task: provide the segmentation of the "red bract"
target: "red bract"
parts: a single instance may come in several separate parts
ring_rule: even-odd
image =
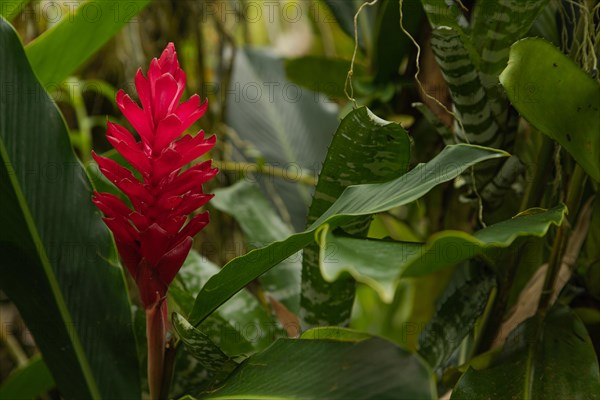
[[[159,59],[152,59],[146,78],[139,68],[135,78],[135,85],[141,103],[141,107],[121,90],[117,93],[116,100],[118,107],[140,136],[141,141],[137,142],[127,129],[115,123],[108,123],[107,138],[114,147],[141,175],[142,181],[138,180],[133,173],[110,159],[92,154],[103,174],[130,199],[134,209],[130,208],[114,195],[107,193],[95,193],[93,200],[96,205],[105,215],[104,221],[114,235],[117,247],[124,263],[138,285],[143,304],[147,309],[165,296],[169,285],[176,275],[192,247],[192,237],[210,222],[207,211],[188,219],[189,214],[206,204],[213,196],[203,192],[202,184],[215,176],[218,170],[211,167],[211,161],[203,162],[182,172],[183,167],[209,151],[215,144],[215,136],[205,139],[202,130],[195,136],[187,135],[181,138],[182,133],[204,114],[207,108],[207,102],[201,103],[197,94],[180,104],[187,77],[179,65],[173,43],[169,43]]]

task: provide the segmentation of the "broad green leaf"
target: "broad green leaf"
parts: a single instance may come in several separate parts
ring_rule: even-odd
[[[452,400],[491,398],[531,399],[596,399],[600,391],[600,376],[598,370],[598,361],[591,341],[584,325],[574,313],[567,306],[555,306],[544,319],[540,314],[532,317],[519,326],[508,338],[502,353],[492,367],[480,370],[469,368],[455,386],[452,395]]]
[[[30,0],[16,0],[12,1],[4,1],[0,3],[0,16],[4,17],[6,20],[11,21],[15,17],[20,14],[24,7],[28,4]]]
[[[503,151],[464,144],[460,144],[447,147],[428,163],[419,165],[405,175],[385,183],[349,186],[330,208],[304,232],[292,235],[282,241],[275,242],[265,247],[253,250],[241,257],[234,259],[225,266],[205,284],[196,298],[193,309],[188,319],[195,327],[228,299],[252,281],[279,263],[300,250],[313,241],[313,235],[316,229],[326,223],[333,227],[341,226],[351,221],[356,217],[382,212],[411,202],[418,199],[439,184],[453,179],[458,176],[466,169],[481,161],[508,156]]]
[[[4,20],[0,18],[0,81],[11,84],[1,92],[0,110],[0,253],[3,257],[0,272],[0,286],[17,306],[43,355],[64,398],[140,398],[138,367],[130,310],[122,269],[117,266],[116,252],[110,235],[91,199],[90,182],[70,147],[67,128],[59,111],[34,76],[16,32]]]
[[[70,75],[97,51],[129,21],[133,18],[148,4],[150,0],[135,0],[124,2],[119,2],[107,0],[88,0],[79,4],[73,13],[45,32],[29,44],[26,50],[28,58],[37,77],[44,87],[57,86]],[[73,4],[68,7],[72,13]]]
[[[425,275],[460,263],[495,249],[506,248],[520,237],[529,236],[544,237],[551,225],[561,225],[566,213],[566,207],[558,206],[547,211],[531,213],[492,225],[471,234],[459,231],[444,231],[433,234],[425,244],[367,239],[334,235],[330,228],[324,225],[317,234],[321,249],[320,267],[324,278],[332,282],[347,273],[359,282],[369,285],[379,293],[383,301],[391,302],[400,278]],[[499,264],[498,269],[503,269]]]
[[[38,355],[30,359],[26,365],[13,371],[0,386],[0,399],[28,399],[41,397],[47,392],[55,386],[54,380],[46,365],[41,357]]]
[[[344,89],[347,73],[350,68],[351,61],[339,58],[331,58],[310,55],[298,58],[285,60],[285,66],[286,76],[290,81],[316,92],[322,93],[334,99],[345,99],[346,95]],[[365,77],[366,73],[365,68],[360,64],[355,63],[354,68],[354,79],[360,79]]]
[[[410,138],[401,125],[380,119],[364,106],[350,112],[341,122],[330,145],[309,210],[307,221],[310,225],[329,208],[349,185],[384,182],[402,175],[407,172],[410,159]],[[319,247],[311,244],[303,251],[302,271],[301,316],[304,324],[309,326],[346,325],[349,321],[354,295],[354,283],[348,280],[331,284],[323,280],[319,267]],[[349,234],[366,235],[371,218],[368,214],[343,227]]]
[[[508,65],[500,76],[500,82],[504,87],[511,102],[523,117],[541,132],[555,140],[568,151],[587,173],[596,181],[600,181],[600,88],[600,84],[590,77],[556,47],[542,39],[528,38],[517,42],[511,47]]]
[[[280,339],[265,351],[255,355],[243,363],[227,380],[221,388],[202,397],[208,399],[357,399],[430,399],[437,398],[434,379],[428,370],[417,357],[388,342],[378,338],[371,338],[356,342],[325,340],[288,340]]]
[[[436,369],[444,364],[467,335],[473,328],[477,319],[484,310],[491,290],[495,284],[493,274],[486,270],[480,269],[466,268],[456,271],[461,275],[454,279],[459,280],[444,297],[440,302],[436,313],[419,337],[419,352],[432,368]]]
[[[233,142],[235,151],[234,158],[243,161],[264,163],[285,170],[284,178],[257,174],[256,179],[265,192],[279,197],[284,209],[281,213],[286,222],[291,222],[295,229],[299,230],[303,228],[312,188],[294,181],[301,175],[309,175],[316,176],[327,151],[327,147],[337,124],[337,106],[324,96],[289,82],[286,78],[283,60],[266,50],[247,49],[237,50],[228,94],[227,111],[225,116],[226,122],[242,140]]]
[[[368,285],[376,291],[384,302],[392,303],[403,267],[413,255],[419,254],[424,246],[422,243],[400,242],[384,240],[358,238],[344,235],[335,236],[328,225],[325,225],[317,231],[317,240],[320,246],[319,263],[322,276],[327,281],[333,282],[348,274],[358,282]]]
[[[243,180],[227,188],[214,190],[215,197],[211,202],[212,206],[231,215],[237,220],[245,234],[251,248],[256,248],[265,246],[275,241],[284,239],[293,233],[277,214],[271,205],[257,186],[247,181]],[[285,305],[291,311],[297,314],[299,307],[301,265],[299,258],[295,257],[284,261],[277,268],[270,271],[260,277],[260,282],[264,290],[271,296]]]

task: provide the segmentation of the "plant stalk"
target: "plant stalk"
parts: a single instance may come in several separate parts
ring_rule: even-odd
[[[160,400],[161,390],[163,378],[166,338],[165,340],[166,327],[165,323],[166,313],[166,300],[163,298],[157,300],[150,308],[146,309],[147,342],[148,368],[148,382],[151,400]]]
[[[534,207],[542,206],[540,203],[545,190],[544,190],[548,175],[548,168],[552,159],[552,157],[554,146],[554,141],[540,133],[542,137],[542,142],[538,153],[537,164],[532,182],[528,186],[521,205],[521,211]]]
[[[538,312],[544,313],[550,308],[554,285],[560,270],[564,253],[568,242],[568,231],[571,225],[575,223],[577,216],[578,208],[584,191],[587,175],[578,163],[576,165],[570,181],[567,195],[566,204],[569,215],[568,222],[563,223],[558,229],[557,234],[554,240],[548,265],[548,269],[546,274],[543,288],[538,306]]]

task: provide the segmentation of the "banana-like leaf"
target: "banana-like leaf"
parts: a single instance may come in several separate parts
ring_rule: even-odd
[[[596,181],[600,181],[600,84],[585,73],[568,57],[550,43],[542,39],[528,38],[517,42],[511,47],[508,65],[500,76],[500,82],[504,87],[511,102],[523,117],[541,132],[555,140],[568,151],[587,173]]]
[[[0,101],[0,233],[0,251],[3,265],[0,269],[0,286],[17,306],[43,355],[46,364],[65,398],[140,398],[139,376],[129,303],[122,270],[117,264],[116,252],[109,232],[91,201],[90,183],[69,143],[68,132],[59,110],[36,79],[17,35],[10,25],[0,18],[0,81],[4,83]]]
[[[327,226],[322,227],[317,234],[321,249],[320,267],[324,278],[329,281],[334,281],[348,272],[356,280],[370,286],[378,292],[383,301],[391,302],[400,279],[404,277],[422,276],[460,263],[498,248],[508,248],[518,237],[531,236],[544,237],[551,225],[560,225],[564,219],[567,208],[561,205],[544,212],[529,213],[490,226],[471,234],[459,231],[444,231],[433,234],[426,244],[355,238],[334,235]]]
[[[308,225],[312,223],[327,210],[349,185],[383,182],[405,174],[410,160],[410,138],[400,124],[388,122],[376,117],[367,107],[361,107],[349,113],[340,123],[326,157],[308,214]],[[308,245],[303,252],[302,272],[301,315],[304,324],[308,326],[343,325],[349,322],[354,295],[354,283],[348,280],[332,283],[324,281],[319,270],[319,249],[317,245]],[[366,235],[372,217],[368,215],[353,221],[343,229],[352,234]]]
[[[41,83],[44,87],[57,86],[70,75],[97,51],[127,23],[134,18],[151,0],[135,0],[124,2],[118,2],[107,0],[89,0],[83,2],[73,11],[72,4],[68,6],[70,15],[44,33],[27,45],[26,52],[33,69]]]
[[[508,154],[499,150],[464,144],[448,146],[428,163],[419,165],[405,175],[385,183],[357,185],[348,187],[330,208],[304,232],[292,235],[286,239],[252,251],[231,261],[206,283],[196,298],[193,309],[188,319],[195,327],[228,299],[252,281],[279,263],[300,250],[313,241],[313,235],[317,228],[326,223],[333,228],[347,224],[357,217],[379,213],[417,200],[439,184],[454,179],[468,168],[482,161],[507,156]]]
[[[452,394],[451,400],[491,398],[534,399],[596,399],[600,391],[600,379],[598,363],[592,342],[584,325],[572,310],[565,306],[558,305],[551,309],[547,316],[536,315],[523,323],[509,336],[502,353],[492,367],[480,370],[470,367],[457,383]]]
[[[257,181],[267,193],[275,192],[283,202],[285,210],[294,227],[298,230],[303,229],[312,188],[299,184],[293,179],[300,174],[316,176],[325,156],[333,133],[337,124],[337,106],[323,95],[291,83],[286,79],[283,60],[267,51],[247,48],[237,50],[228,97],[226,119],[227,124],[234,129],[241,140],[233,143],[235,150],[234,157],[251,162],[264,162],[287,171],[287,176],[275,178],[258,174]]]
[[[341,399],[432,399],[436,398],[435,380],[430,372],[418,358],[391,343],[379,338],[360,339],[356,341],[316,340],[311,339],[279,340],[263,352],[253,356],[241,365],[218,390],[206,394],[203,398],[210,399]]]
[[[260,190],[258,186],[246,181],[241,181],[227,188],[214,190],[215,197],[211,202],[212,206],[231,215],[237,220],[245,234],[251,248],[262,247],[278,240],[283,240],[294,232],[284,223]],[[260,277],[260,282],[264,290],[275,299],[281,302],[292,312],[298,313],[300,297],[301,263],[298,256],[284,261],[279,266]]]

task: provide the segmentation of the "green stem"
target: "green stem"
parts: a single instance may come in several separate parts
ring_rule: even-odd
[[[538,311],[544,313],[550,308],[553,293],[556,280],[560,270],[564,253],[568,242],[568,231],[570,227],[576,220],[578,210],[585,186],[587,175],[583,169],[577,164],[570,181],[567,195],[566,204],[569,214],[569,223],[563,223],[558,229],[557,234],[554,240],[548,264],[548,269],[546,274],[543,288],[538,306]]]
[[[534,207],[539,206],[543,195],[548,176],[548,171],[552,157],[554,146],[554,142],[545,135],[540,134],[542,137],[542,142],[538,154],[534,177],[531,183],[528,187],[521,204],[521,211]]]

